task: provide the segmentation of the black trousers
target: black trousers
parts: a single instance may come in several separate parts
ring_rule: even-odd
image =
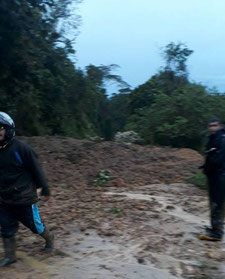
[[[225,174],[215,173],[217,174],[212,174],[207,176],[208,180],[208,187],[209,199],[211,218],[211,225],[214,233],[218,235],[218,236],[222,236],[223,235],[224,225],[225,205]]]
[[[18,231],[19,223],[20,222],[31,230],[33,233],[40,234],[44,231],[45,227],[41,221],[38,209],[37,204],[29,205],[18,205],[12,206],[4,205],[0,204],[0,228],[1,236],[4,238],[9,238],[13,236]]]

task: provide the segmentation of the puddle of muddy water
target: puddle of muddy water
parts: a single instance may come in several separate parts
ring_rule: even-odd
[[[196,234],[200,228],[204,225],[208,224],[208,211],[201,215],[201,217],[186,211],[178,204],[175,201],[176,197],[171,198],[171,196],[162,194],[156,195],[145,194],[137,192],[121,192],[117,193],[111,192],[106,192],[105,195],[108,195],[125,198],[132,200],[140,200],[152,202],[157,202],[161,206],[157,209],[162,217],[163,214],[173,216],[177,219],[175,220],[180,220],[180,228],[186,228],[188,233],[184,234],[183,240],[187,237],[190,241],[191,237],[190,233]],[[177,258],[175,254],[167,255],[163,255],[156,253],[151,253],[153,258],[158,262],[158,267],[162,266],[169,271],[171,266],[175,267],[175,266],[182,278],[209,279],[220,279],[225,278],[225,266],[224,261],[214,259],[210,265],[210,261],[211,260],[207,261],[207,256],[203,257],[205,260],[204,265],[200,260],[196,260],[198,257],[195,257],[194,263],[190,260],[185,260]],[[203,254],[207,254],[207,247],[202,247],[200,242],[196,249],[194,248],[193,253]],[[225,250],[223,242],[214,247],[215,251],[217,250],[221,252]],[[172,229],[170,230],[171,223],[164,225],[164,230],[168,229],[172,232],[174,232],[174,224],[172,224]],[[198,204],[199,207],[204,206],[207,210],[207,200],[200,203],[202,204]],[[199,271],[198,274],[194,275],[194,271],[195,269]],[[185,269],[187,272],[191,271],[190,277],[188,274],[185,274]],[[201,278],[200,274],[204,274]],[[191,259],[190,254],[188,257]],[[179,247],[181,243],[177,245]],[[185,246],[184,248],[183,248],[185,253]],[[149,222],[151,225],[151,220]],[[198,258],[201,259],[201,256]]]
[[[0,269],[0,278],[9,279],[13,278],[14,279],[47,279],[51,277],[50,266],[46,263],[37,259],[34,257],[28,256],[26,253],[19,251],[17,253],[17,262],[11,265]]]
[[[224,262],[210,263],[212,262],[203,262],[201,268],[201,270],[204,275],[200,276],[199,279],[224,279],[225,277],[225,266]]]
[[[145,263],[140,264],[135,256],[139,248],[137,244],[128,246],[124,246],[108,239],[99,237],[94,231],[92,231],[85,235],[81,235],[75,234],[70,240],[70,256],[64,259],[52,269],[53,278],[62,279],[60,278],[69,279],[114,279],[112,278],[135,279],[139,278],[148,279],[173,279],[178,278],[169,274],[168,270],[161,270],[149,265],[145,265]]]
[[[173,201],[164,196],[160,196],[136,193],[123,192],[119,193],[107,192],[104,194],[109,195],[113,195],[125,197],[129,199],[139,200],[150,201],[156,201],[163,206],[159,209],[161,213],[164,209],[171,209],[166,211],[168,215],[172,215],[173,216],[181,219],[189,223],[194,223],[200,225],[204,225],[208,224],[208,213],[207,213],[203,216],[199,217],[193,214],[189,213],[185,211],[180,207],[176,205],[174,205]]]
[[[29,256],[25,253],[20,251],[17,254],[19,259],[17,263],[9,267],[3,268],[0,272],[0,278],[9,279],[47,279],[51,278],[56,279],[113,279],[117,278],[124,279],[166,279],[177,279],[177,277],[173,276],[166,270],[158,269],[142,260],[138,262],[137,255],[140,244],[134,243],[130,243],[127,245],[123,245],[114,239],[113,241],[108,238],[103,238],[97,235],[95,231],[90,230],[83,233],[79,232],[75,232],[68,238],[67,238],[65,243],[61,242],[57,250],[61,251],[63,256],[45,260],[39,260],[34,256]]]

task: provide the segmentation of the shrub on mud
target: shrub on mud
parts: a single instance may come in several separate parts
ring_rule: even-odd
[[[109,169],[108,171],[107,169],[105,170],[101,170],[97,175],[96,179],[95,179],[93,184],[96,186],[102,186],[107,182],[112,179],[116,177],[112,176],[111,177],[111,173]]]
[[[123,215],[123,211],[121,209],[117,208],[113,208],[112,211],[112,213],[118,217],[121,217]]]
[[[196,172],[192,177],[187,180],[187,182],[196,186],[200,188],[201,189],[202,189],[206,190],[207,188],[207,180],[205,175],[200,171],[196,171]]]

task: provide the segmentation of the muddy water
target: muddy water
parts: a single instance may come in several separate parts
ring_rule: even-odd
[[[181,278],[208,279],[225,279],[225,243],[208,243],[199,241],[196,236],[203,225],[208,224],[208,212],[207,197],[187,185],[171,185],[168,191],[168,185],[150,185],[137,190],[123,191],[118,190],[103,193],[105,197],[109,197],[119,206],[126,205],[126,201],[131,203],[133,210],[119,220],[123,223],[127,222],[128,226],[119,236],[99,236],[97,231],[88,229],[82,232],[73,228],[70,237],[57,239],[55,253],[48,256],[42,256],[42,251],[37,251],[37,255],[24,253],[24,247],[19,247],[18,262],[9,267],[4,268],[0,270],[0,278],[9,279],[45,279],[49,278],[62,279],[110,279],[114,278],[129,279],[176,279]],[[129,219],[133,214],[138,216],[140,210],[134,208],[141,205],[142,218],[136,223],[135,219]],[[101,220],[104,226],[110,226],[109,219]],[[34,241],[32,237],[28,240],[28,245]],[[153,205],[148,207],[145,205]]]
[[[53,268],[52,272],[54,272],[54,278],[76,279],[98,279],[125,278],[134,279],[138,278],[149,279],[149,278],[156,279],[166,279],[164,278],[172,279],[177,277],[170,275],[167,270],[161,270],[149,265],[140,264],[134,256],[139,248],[139,244],[124,246],[108,239],[99,237],[94,231],[90,231],[83,235],[75,234],[69,241],[68,245],[71,246],[70,256],[66,258],[59,264]]]
[[[166,212],[170,215],[174,216],[191,223],[200,224],[198,225],[208,224],[208,213],[207,213],[203,216],[199,217],[193,214],[188,213],[184,211],[181,207],[174,205],[174,202],[169,200],[165,197],[164,196],[160,196],[144,194],[125,192],[117,193],[109,192],[105,193],[108,195],[116,195],[126,197],[129,199],[139,200],[152,201],[157,201],[161,206],[162,204],[161,212],[162,212],[168,208],[170,209],[170,210]]]
[[[49,278],[64,279],[101,279],[124,278],[135,279],[139,278],[148,279],[150,278],[155,279],[176,279],[177,277],[173,276],[166,270],[160,270],[151,265],[140,264],[135,257],[135,255],[139,248],[138,244],[128,245],[125,247],[115,241],[100,237],[93,231],[86,231],[86,233],[84,234],[77,232],[70,236],[60,249],[56,247],[56,254],[62,254],[62,257],[55,257],[54,260],[48,259],[40,261],[34,256],[28,256],[21,251],[17,253],[18,257],[18,262],[10,267],[3,268],[0,272],[0,278],[31,279],[45,279]]]
[[[204,225],[208,225],[209,221],[208,202],[206,199],[197,203],[199,208],[205,207],[205,211],[199,216],[195,213],[189,212],[176,203],[176,197],[163,193],[160,196],[160,190],[157,195],[139,193],[138,190],[134,192],[107,192],[106,195],[108,195],[126,198],[129,200],[131,199],[151,202],[156,200],[160,206],[159,212],[161,216],[166,215],[174,216],[176,218],[172,227],[172,231],[170,224],[164,224],[161,231],[165,230],[170,233],[171,232],[176,233],[175,225],[178,219],[179,221],[181,230],[186,230],[183,237],[183,241],[179,242],[177,246],[182,246],[182,242],[185,243],[185,238],[190,242],[194,236],[197,246],[192,246],[191,248],[183,246],[183,253],[179,253],[181,257],[179,260],[176,247],[176,244],[169,248],[176,252],[165,255],[152,251],[151,254],[151,259],[154,259],[156,266],[166,268],[167,270],[171,270],[171,266],[175,268],[176,272],[175,273],[183,278],[216,279],[225,279],[225,243],[206,243],[196,242],[196,236]],[[195,257],[190,256],[193,253]],[[181,259],[186,256],[187,259]],[[186,249],[187,253],[184,253]]]

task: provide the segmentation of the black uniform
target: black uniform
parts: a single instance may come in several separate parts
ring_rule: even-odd
[[[207,176],[208,180],[208,185],[210,206],[211,214],[211,224],[213,233],[221,239],[223,235],[223,228],[225,208],[225,130],[221,129],[214,134],[210,135],[206,150],[206,159],[204,167],[204,172]]]
[[[28,144],[16,139],[12,139],[5,148],[0,148],[0,224],[2,237],[9,238],[13,236],[18,229],[18,220],[30,229],[35,233],[43,233],[45,227],[41,222],[36,201],[37,203],[37,188],[42,188],[42,194],[46,196],[50,195],[49,189],[43,172],[38,161],[37,156],[33,150]]]

